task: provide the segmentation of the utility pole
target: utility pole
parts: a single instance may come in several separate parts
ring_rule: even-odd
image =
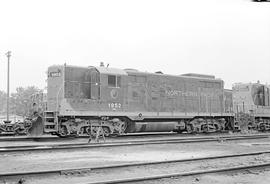
[[[5,123],[10,123],[11,121],[9,119],[9,77],[10,63],[11,51],[9,51],[6,53],[7,59],[8,57],[7,63],[8,61],[7,66],[7,121],[6,119]]]

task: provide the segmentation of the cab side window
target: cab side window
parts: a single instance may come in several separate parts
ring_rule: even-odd
[[[108,86],[111,87],[121,87],[121,77],[120,76],[112,75],[108,75]]]

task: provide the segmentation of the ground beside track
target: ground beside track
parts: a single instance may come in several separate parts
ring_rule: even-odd
[[[209,160],[209,162],[203,161],[192,163],[179,163],[167,164],[160,166],[154,165],[150,166],[140,166],[128,168],[116,169],[95,170],[83,171],[75,171],[64,173],[60,175],[45,176],[41,176],[33,178],[24,177],[25,184],[33,184],[40,183],[38,184],[56,183],[60,184],[69,183],[78,183],[91,184],[102,181],[104,184],[111,180],[120,180],[128,178],[139,177],[146,177],[150,175],[168,174],[178,172],[184,172],[195,171],[205,169],[228,167],[230,165],[248,165],[253,163],[257,160],[261,160],[258,162],[263,162],[270,157],[264,159],[260,156],[254,156],[256,157],[243,158],[239,158],[220,160],[217,162]],[[212,174],[200,175],[196,175],[192,177],[186,178],[184,176],[180,177],[172,177],[168,179],[161,179],[149,181],[141,181],[136,183],[152,184],[161,183],[167,184],[182,183],[199,183],[200,180],[204,184],[208,183],[209,178],[204,178],[209,175],[211,183],[218,182],[219,184],[230,183],[227,181],[223,182],[222,178],[226,178],[227,173],[224,172],[223,175]],[[266,170],[270,171],[270,167],[259,170],[257,169],[246,169],[240,172],[238,171],[234,171],[233,174],[229,174],[229,176],[244,175],[241,177],[246,177],[245,175],[255,175],[263,174]],[[253,183],[264,183],[268,180],[264,180],[262,178]],[[235,177],[234,180],[230,179],[229,181],[232,183],[235,183],[231,181],[242,179],[244,179],[240,177],[240,178]],[[13,180],[15,184],[19,179]],[[128,183],[134,183],[133,181]],[[240,182],[235,182],[238,184]]]
[[[251,152],[266,150],[270,150],[270,139],[268,139],[233,141],[208,142],[202,143],[182,144],[150,145],[131,146],[112,148],[97,148],[78,150],[62,150],[54,151],[32,152],[18,152],[0,155],[0,173],[7,172],[27,171],[36,170],[46,170],[59,168],[84,167],[91,167],[114,164],[129,163],[152,161],[156,161],[176,159],[195,158],[193,157],[213,156],[219,154],[227,154]],[[51,182],[53,181],[47,178],[43,179],[43,183]],[[83,181],[85,177],[78,177],[76,181]],[[57,183],[62,183],[60,178]],[[67,182],[66,179],[63,183]],[[35,183],[36,181],[31,182]]]
[[[185,184],[269,184],[270,182],[270,168],[265,168],[263,169],[257,169],[253,170],[249,169],[242,171],[235,172],[216,174],[211,174],[201,175],[186,177],[179,177],[169,178],[157,180],[148,181],[140,182],[134,182],[131,184]]]

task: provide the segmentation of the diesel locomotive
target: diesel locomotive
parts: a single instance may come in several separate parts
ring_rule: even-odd
[[[102,65],[98,67],[91,66],[87,67],[65,65],[55,65],[48,68],[46,107],[39,118],[36,117],[32,124],[35,134],[46,133],[57,135],[62,137],[95,134],[102,128],[105,135],[141,132],[167,132],[171,131],[192,133],[213,132],[218,132],[228,130],[238,131],[245,129],[270,130],[270,99],[269,88],[265,85],[257,83],[253,84],[235,84],[232,90],[224,89],[224,82],[212,75],[206,75],[191,73],[180,75],[168,75],[161,72],[152,73],[139,71],[134,69],[119,69],[108,67]]]
[[[233,93],[233,106],[235,114],[235,121],[237,121],[241,129],[254,129],[264,131],[270,130],[270,91],[269,86],[258,83],[249,83],[245,84],[241,83],[235,84],[232,89]]]
[[[161,72],[153,73],[143,72],[133,69],[118,69],[104,66],[96,67],[91,66],[87,67],[69,66],[71,65],[55,65],[48,68],[47,89],[47,104],[42,116],[42,128],[44,132],[58,135],[63,137],[73,135],[83,135],[96,132],[101,126],[106,135],[139,132],[149,132],[172,131],[193,133],[222,131],[228,129],[238,129],[239,127],[234,119],[232,92],[224,89],[224,82],[214,76],[189,73],[181,75],[168,75]]]

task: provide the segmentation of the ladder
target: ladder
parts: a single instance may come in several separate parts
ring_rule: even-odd
[[[52,111],[45,111],[43,116],[44,118],[44,132],[47,133],[57,132],[58,130],[58,120],[57,113]]]

